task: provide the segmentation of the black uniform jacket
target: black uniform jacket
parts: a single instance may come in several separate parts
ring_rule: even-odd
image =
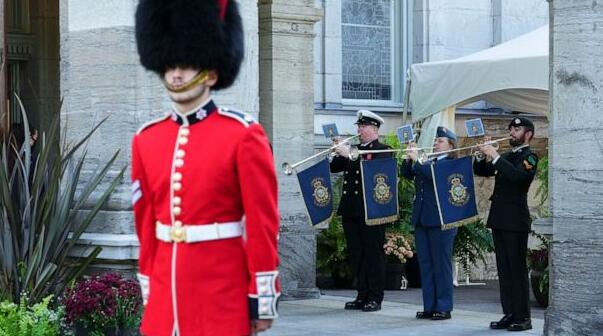
[[[362,181],[360,169],[360,159],[355,161],[339,156],[335,156],[330,164],[330,169],[332,173],[344,172],[344,178],[341,199],[338,209],[337,214],[342,216],[351,217],[364,217],[365,214],[362,187]],[[360,145],[354,145],[361,150],[376,150],[391,149],[388,145],[382,144],[377,139],[364,146]],[[363,154],[363,159],[367,160],[372,159],[379,159],[392,157],[392,153],[383,153]]]
[[[502,154],[495,164],[485,160],[479,161],[476,160],[473,165],[474,173],[479,176],[495,176],[495,185],[493,193],[490,198],[491,202],[490,212],[488,217],[487,226],[494,229],[521,232],[530,232],[531,220],[527,202],[527,195],[530,185],[533,180],[537,168],[538,158],[527,146],[514,152],[512,151]]]

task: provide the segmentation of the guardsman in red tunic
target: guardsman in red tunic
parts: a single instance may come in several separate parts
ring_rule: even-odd
[[[173,111],[164,117],[144,125],[134,137],[132,145],[132,196],[137,234],[140,242],[139,275],[145,306],[141,329],[144,335],[196,336],[201,335],[249,335],[270,328],[272,320],[277,317],[276,304],[279,296],[277,239],[279,227],[279,216],[277,206],[277,185],[272,153],[264,129],[247,114],[217,107],[211,98],[211,91],[229,87],[236,78],[244,52],[241,20],[236,2],[232,0],[140,0],[136,14],[136,39],[142,65],[160,75],[174,104]]]

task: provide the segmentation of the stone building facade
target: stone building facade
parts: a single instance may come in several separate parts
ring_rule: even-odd
[[[239,0],[245,27],[246,55],[239,79],[231,89],[215,94],[219,105],[234,107],[252,113],[264,126],[274,147],[275,164],[279,171],[279,198],[281,214],[281,267],[285,294],[298,297],[316,296],[315,279],[316,231],[308,225],[296,181],[280,172],[280,163],[298,161],[327,143],[320,133],[320,123],[336,121],[342,132],[355,132],[353,125],[355,111],[360,108],[372,109],[386,117],[386,133],[400,125],[404,86],[404,71],[412,63],[440,60],[462,56],[494,45],[546,24],[548,20],[548,5],[541,0],[258,0]],[[92,171],[119,149],[120,155],[114,174],[130,162],[130,139],[140,125],[161,115],[170,109],[169,101],[157,77],[139,66],[134,37],[134,16],[137,0],[0,0],[6,9],[7,21],[8,59],[15,65],[10,90],[20,90],[34,125],[42,130],[58,113],[68,141],[81,138],[104,116],[110,117],[93,137],[88,148],[87,170]],[[81,241],[81,251],[99,243],[104,249],[96,266],[134,270],[138,247],[133,230],[129,183],[126,177]],[[464,109],[469,114],[487,112],[491,105],[478,103]]]

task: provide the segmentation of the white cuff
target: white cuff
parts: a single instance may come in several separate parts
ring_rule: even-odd
[[[500,156],[501,155],[498,155],[492,160],[492,164],[497,164],[495,163],[499,160]]]
[[[278,271],[274,271],[270,272],[260,272],[256,273],[256,286],[258,294],[258,319],[273,319],[278,317],[277,308],[277,301],[280,294],[276,288],[276,284],[278,273]]]
[[[137,277],[141,288],[143,303],[145,306],[147,303],[150,292],[150,277],[140,273],[137,273]]]

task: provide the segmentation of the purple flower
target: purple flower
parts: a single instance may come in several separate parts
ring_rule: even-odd
[[[97,274],[81,280],[65,291],[62,301],[65,307],[67,322],[71,324],[79,323],[91,328],[101,330],[108,326],[118,326],[123,327],[127,324],[136,324],[140,317],[142,308],[142,299],[139,285],[136,280],[125,278],[120,273],[109,272],[107,273]]]

